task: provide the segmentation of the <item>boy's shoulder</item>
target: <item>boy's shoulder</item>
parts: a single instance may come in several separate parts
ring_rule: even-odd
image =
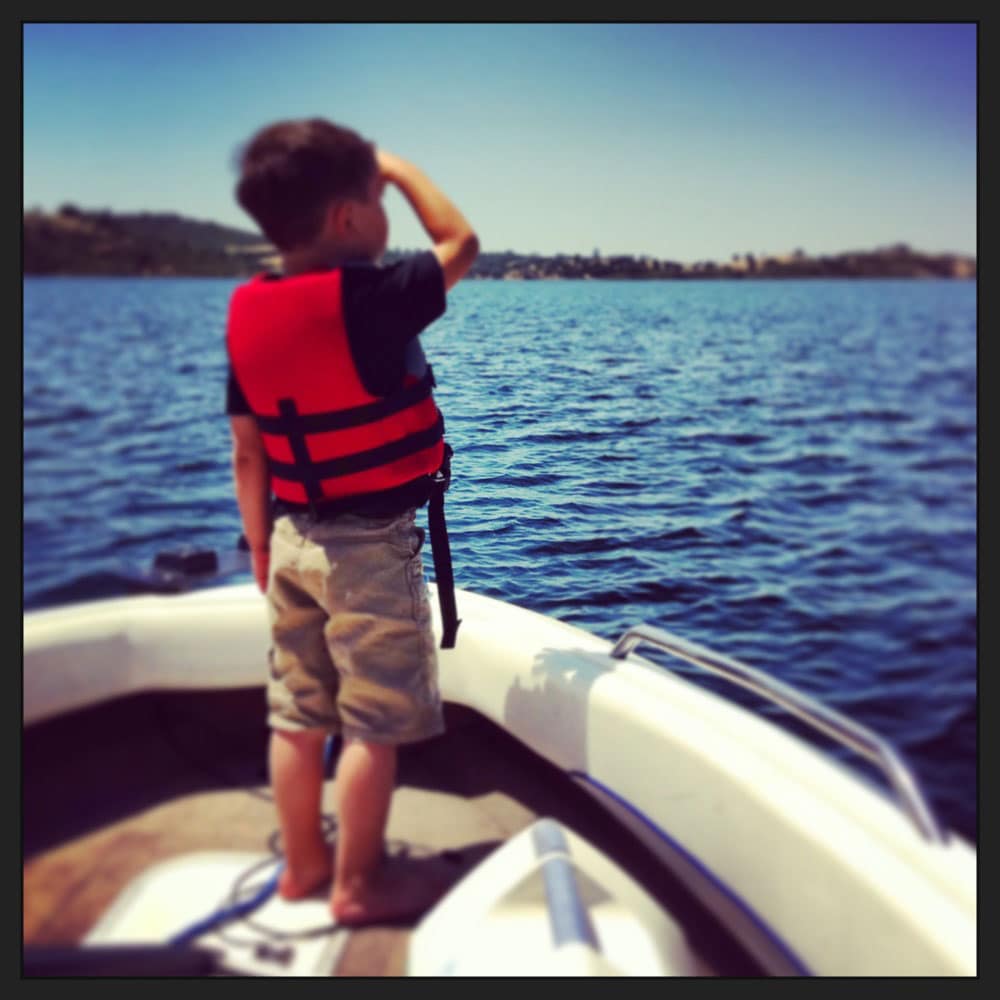
[[[345,305],[349,310],[353,305],[366,310],[371,308],[419,317],[421,328],[443,314],[446,308],[446,295],[443,270],[435,254],[430,250],[387,262],[353,261],[342,265],[342,291]]]
[[[344,267],[341,285],[341,301],[343,322],[358,370],[367,389],[374,395],[386,395],[402,381],[406,368],[408,347],[423,331],[446,312],[444,275],[436,256],[429,251],[404,260],[382,265],[373,264]]]
[[[443,284],[443,270],[437,257],[430,249],[403,254],[393,253],[380,261],[357,259],[346,261],[341,266],[344,273],[377,276],[387,280],[400,275],[424,277],[429,279],[439,275]]]

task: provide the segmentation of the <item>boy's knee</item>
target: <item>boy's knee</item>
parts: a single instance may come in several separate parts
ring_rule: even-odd
[[[361,735],[353,734],[344,736],[344,747],[353,746],[373,757],[383,757],[388,758],[394,756],[397,751],[397,747],[394,743],[369,739]]]
[[[324,730],[316,729],[289,730],[274,728],[272,732],[272,739],[280,743],[286,743],[299,748],[310,747],[314,745],[323,745],[329,734]]]

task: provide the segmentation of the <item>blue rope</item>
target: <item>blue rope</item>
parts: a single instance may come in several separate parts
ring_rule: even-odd
[[[222,908],[175,934],[168,942],[170,946],[182,946],[188,944],[201,935],[230,920],[244,916],[260,906],[270,898],[276,890],[280,876],[285,866],[282,858],[271,878],[251,897],[246,900]],[[337,736],[331,734],[326,741],[324,752],[324,774],[328,771],[333,759]]]
[[[181,946],[189,944],[196,938],[225,922],[245,915],[263,904],[276,890],[279,878],[284,868],[284,861],[281,859],[272,877],[251,897],[246,900],[222,908],[175,934],[168,942],[170,946]]]

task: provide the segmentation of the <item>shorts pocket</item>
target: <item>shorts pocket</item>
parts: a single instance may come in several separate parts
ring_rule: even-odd
[[[413,617],[416,622],[423,624],[430,622],[430,611],[428,591],[424,577],[422,559],[420,555],[419,550],[408,560],[406,568],[407,583],[410,591]]]
[[[417,556],[421,552],[426,538],[426,532],[424,528],[414,525],[410,538],[412,549],[411,556]]]
[[[412,514],[408,517],[404,516],[396,522],[395,528],[390,543],[408,558],[417,557],[422,550],[426,534],[425,529],[417,525]]]

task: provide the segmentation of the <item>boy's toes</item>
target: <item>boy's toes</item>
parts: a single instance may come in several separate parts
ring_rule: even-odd
[[[331,870],[329,866],[299,875],[294,874],[286,867],[279,877],[277,889],[281,898],[288,900],[300,899],[311,894],[328,883],[331,876]]]

